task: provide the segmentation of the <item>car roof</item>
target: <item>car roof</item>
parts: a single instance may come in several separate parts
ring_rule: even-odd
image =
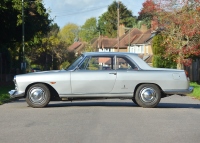
[[[128,55],[135,56],[133,55],[137,56],[139,55],[135,53],[121,52],[86,52],[82,54],[86,56],[90,56],[93,55],[91,56],[104,55]]]
[[[135,61],[138,66],[142,69],[152,69],[151,67],[138,56],[139,55],[135,53],[121,52],[87,52],[82,54],[85,56],[102,56],[100,55],[105,56],[112,56],[116,55],[120,56],[124,55],[122,56],[128,56]]]

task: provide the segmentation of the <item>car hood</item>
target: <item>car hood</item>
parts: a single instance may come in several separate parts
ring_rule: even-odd
[[[34,75],[35,74],[46,74],[47,72],[47,74],[61,72],[66,72],[66,70],[52,70],[50,71],[42,71],[36,72],[26,73],[30,75],[30,74]]]
[[[57,73],[65,74],[63,73],[68,73],[68,71],[64,70],[53,70],[49,71],[44,71],[38,72],[34,72],[23,74],[16,75],[16,78],[33,78],[37,77],[44,78],[48,77],[48,78],[53,76],[60,75]]]

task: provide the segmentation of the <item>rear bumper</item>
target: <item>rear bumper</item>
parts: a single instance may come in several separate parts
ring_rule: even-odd
[[[172,95],[172,94],[176,94],[180,95],[185,94],[189,94],[193,92],[194,88],[194,87],[191,86],[187,89],[179,90],[165,90],[164,93]]]
[[[21,92],[14,90],[12,90],[8,92],[10,94],[10,98],[19,98],[22,97],[20,98],[24,97],[25,93],[26,92]]]

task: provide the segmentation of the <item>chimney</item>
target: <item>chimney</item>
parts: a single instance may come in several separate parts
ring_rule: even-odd
[[[119,27],[119,37],[120,37],[125,34],[125,28],[124,24],[121,24]]]
[[[148,30],[146,25],[144,24],[141,25],[141,30],[140,28],[141,32],[145,33],[143,32],[146,32]]]

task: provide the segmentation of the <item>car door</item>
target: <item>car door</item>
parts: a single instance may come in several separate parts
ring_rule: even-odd
[[[113,67],[114,59],[112,56],[108,56],[104,57],[100,56],[95,56],[93,57],[89,57],[85,58],[84,62],[80,65],[78,70],[71,72],[71,83],[72,93],[75,94],[91,94],[96,93],[103,94],[111,92],[114,86],[116,78],[116,72]]]
[[[113,87],[112,93],[124,93],[122,94],[130,93],[132,94],[134,90],[134,89],[138,82],[138,78],[142,76],[138,75],[140,74],[140,71],[139,71],[137,66],[131,61],[126,57],[124,56],[117,56],[116,59],[116,67],[115,67],[117,74],[117,76],[114,88]]]

